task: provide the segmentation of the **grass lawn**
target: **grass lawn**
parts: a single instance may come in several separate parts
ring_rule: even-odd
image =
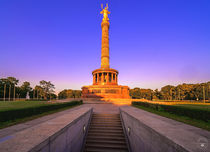
[[[210,111],[210,105],[206,105],[200,104],[201,105],[197,104],[175,104],[175,106],[180,106],[190,108],[194,108],[199,109],[206,110]]]
[[[135,105],[133,106],[141,109],[142,109],[146,111],[151,112],[158,115],[162,116],[182,122],[188,124],[204,129],[210,131],[210,121],[206,122],[201,120],[193,119],[186,116],[182,116],[178,115],[163,111],[160,111],[146,107],[139,105]],[[180,106],[188,108],[192,108],[204,110],[210,111],[210,105],[196,105],[188,104],[190,105],[185,104],[181,105],[180,104],[178,105],[170,105],[173,106]]]
[[[42,105],[50,104],[52,104],[45,101],[0,101],[0,111],[15,109],[25,108],[30,107],[34,107]]]
[[[35,119],[39,117],[40,117],[54,113],[68,109],[82,104],[81,102],[77,101],[73,102],[75,103],[70,102],[62,103],[52,103],[44,101],[18,101],[12,102],[14,101],[7,102],[9,101],[3,102],[5,101],[0,101],[0,128],[3,128],[20,123]]]

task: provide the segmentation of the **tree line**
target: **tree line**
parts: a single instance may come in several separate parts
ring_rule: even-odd
[[[142,98],[150,100],[209,100],[210,98],[210,80],[209,82],[203,83],[192,84],[188,84],[184,83],[176,86],[171,85],[167,85],[163,87],[159,90],[157,89],[153,90],[151,89],[147,89],[135,88],[130,90],[130,96],[135,99],[140,99]]]
[[[4,100],[16,100],[22,98],[26,98],[27,93],[29,93],[29,97],[34,100],[43,100],[56,99],[57,97],[54,90],[55,88],[54,84],[53,84],[49,81],[47,81],[43,80],[39,82],[39,85],[36,85],[33,89],[30,85],[30,82],[26,81],[21,84],[23,85],[18,86],[19,81],[17,78],[13,77],[8,77],[6,78],[1,78],[0,81],[0,98]]]
[[[33,88],[30,86],[30,82],[26,81],[23,82],[22,85],[17,85],[19,84],[19,80],[14,77],[8,77],[6,78],[1,78],[0,81],[0,99],[7,100],[14,100],[22,98],[26,98],[27,93],[29,93],[30,98],[34,100],[48,100],[55,99],[58,97],[60,99],[73,98],[80,98],[81,96],[81,90],[79,90],[65,89],[60,92],[59,92],[58,96],[56,95],[54,90],[56,86],[49,81],[47,81],[43,80],[39,82],[40,83]],[[143,98],[149,100],[205,100],[210,100],[210,81],[205,83],[189,84],[184,83],[176,86],[171,85],[167,85],[161,88],[160,90],[156,89],[155,90],[149,89],[138,88],[130,89],[130,94],[131,98],[136,99],[141,99]]]
[[[81,92],[82,94],[81,90],[74,90],[70,89],[66,89],[64,90],[60,92],[59,91],[58,97],[59,99],[74,98],[80,98],[81,96]]]

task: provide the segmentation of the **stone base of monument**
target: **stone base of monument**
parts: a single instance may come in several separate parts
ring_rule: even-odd
[[[106,99],[110,99],[114,98],[123,99],[130,99],[129,93],[129,89],[128,86],[114,85],[89,85],[91,86],[86,86],[82,87],[82,98],[89,98]]]
[[[128,99],[116,98],[82,98],[84,104],[108,104],[123,105],[131,105],[132,101],[132,99]]]

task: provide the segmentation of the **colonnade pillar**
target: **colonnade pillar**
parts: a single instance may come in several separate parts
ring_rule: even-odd
[[[116,73],[115,78],[116,84],[118,80],[117,79],[117,75]]]
[[[118,82],[117,77],[117,73],[109,72],[100,72],[98,73],[94,73],[93,76],[93,84],[98,84],[103,83],[108,84],[112,83],[116,83]]]
[[[102,79],[101,80],[103,84],[104,81],[104,73],[102,73]]]
[[[93,82],[95,85],[96,81],[96,74],[94,74],[93,77]]]
[[[99,73],[97,73],[97,84],[99,81]]]

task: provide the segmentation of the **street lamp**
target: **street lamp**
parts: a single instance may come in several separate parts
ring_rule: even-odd
[[[9,86],[9,102],[10,100],[11,88],[11,83]]]
[[[6,90],[6,83],[4,83],[4,100],[5,102]]]
[[[14,90],[13,101],[15,101],[15,82],[14,85]]]

